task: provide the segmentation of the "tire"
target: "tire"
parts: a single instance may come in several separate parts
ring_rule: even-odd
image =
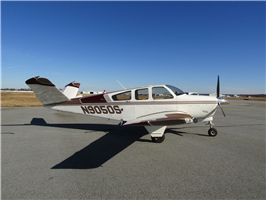
[[[218,131],[214,128],[210,128],[208,131],[209,136],[214,137],[218,134]]]
[[[164,141],[165,137],[165,135],[161,136],[163,137],[151,137],[153,142],[158,143],[162,143]]]

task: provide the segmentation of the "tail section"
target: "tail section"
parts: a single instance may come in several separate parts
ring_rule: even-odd
[[[39,100],[45,105],[59,103],[67,102],[71,99],[62,92],[49,80],[45,78],[39,78],[39,76],[26,80],[28,81],[24,82],[33,90]]]
[[[65,87],[62,91],[64,95],[68,97],[70,99],[75,98],[79,89],[80,85],[80,83],[74,83],[74,81],[72,82],[65,86]]]

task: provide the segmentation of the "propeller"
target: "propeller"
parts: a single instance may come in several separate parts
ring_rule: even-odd
[[[217,88],[217,92],[216,90],[217,94],[217,99],[220,98],[220,84],[219,75],[218,75]]]
[[[218,104],[220,107],[224,116],[225,118],[226,116],[222,108],[221,103],[224,102],[228,102],[224,99],[220,98],[220,83],[219,76],[218,74],[217,88],[217,92],[216,90],[217,94],[218,95],[216,95],[218,100]]]

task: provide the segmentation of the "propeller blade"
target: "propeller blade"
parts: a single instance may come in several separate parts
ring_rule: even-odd
[[[221,97],[220,96],[220,84],[219,75],[218,75],[217,88],[217,92],[216,90],[217,94],[217,98]]]
[[[224,116],[225,118],[226,116],[222,108],[221,103],[224,102],[228,102],[225,100],[220,98],[220,83],[219,76],[218,74],[217,88],[217,92],[216,90],[217,94],[218,104],[220,107]]]

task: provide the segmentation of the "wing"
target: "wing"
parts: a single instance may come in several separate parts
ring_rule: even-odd
[[[177,125],[189,123],[193,122],[193,117],[187,113],[172,113],[170,114],[161,114],[161,116],[156,115],[156,118],[152,118],[152,116],[148,119],[143,120],[135,119],[129,121],[124,124],[124,126],[162,126]]]

